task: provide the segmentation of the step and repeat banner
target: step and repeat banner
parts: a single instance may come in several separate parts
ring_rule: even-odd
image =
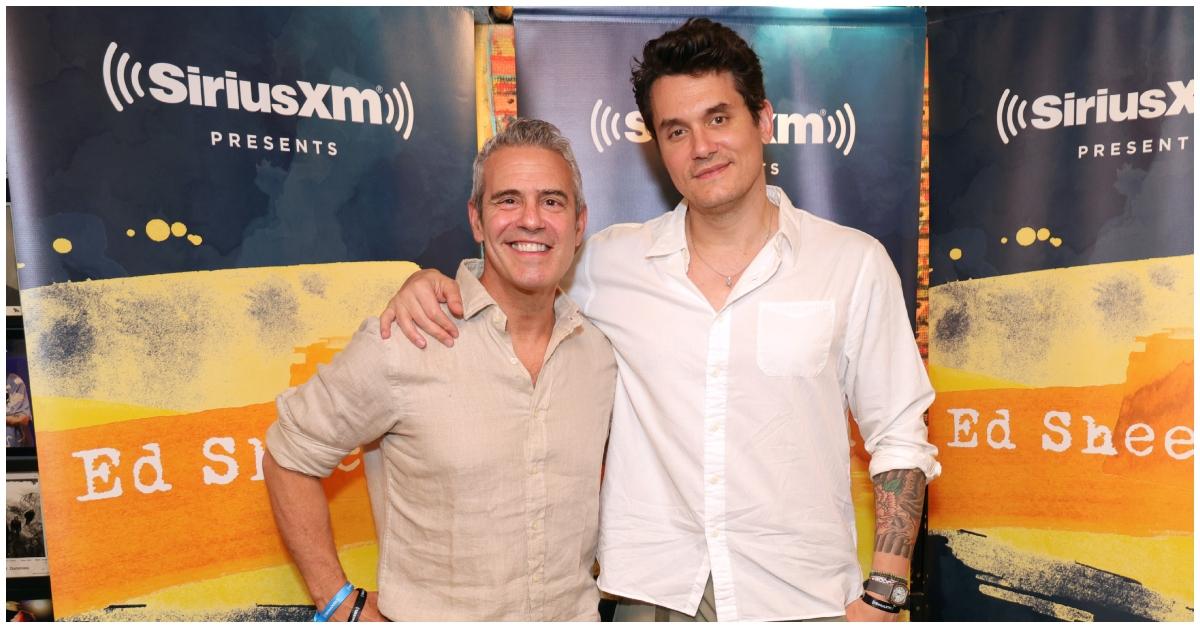
[[[571,141],[582,171],[589,201],[589,234],[619,222],[643,222],[673,208],[680,200],[634,101],[629,70],[647,41],[681,25],[690,17],[706,16],[736,30],[761,58],[767,96],[776,111],[773,140],[765,153],[767,183],[782,187],[796,207],[869,233],[884,244],[900,272],[912,312],[915,292],[925,16],[920,9],[824,10],[692,7],[665,9],[522,9],[515,14],[520,115],[545,119],[557,125]]]
[[[1194,124],[1193,9],[1178,7],[930,10],[929,43],[931,94],[931,214],[930,369],[939,396],[930,411],[931,438],[940,451],[945,475],[929,487],[930,608],[936,620],[1188,620],[1193,618],[1194,339],[1193,318]]]
[[[274,396],[304,381],[339,349],[364,317],[374,315],[417,264],[452,273],[459,259],[476,252],[465,217],[476,140],[472,18],[468,9],[201,8],[155,9],[13,8],[7,12],[7,160],[38,445],[46,540],[56,616],[79,619],[309,619],[309,598],[275,531],[261,473],[265,429],[275,416]],[[374,588],[377,551],[360,456],[352,454],[325,484],[332,506],[336,542],[353,581]]]
[[[629,70],[647,41],[681,25],[688,17],[705,16],[735,29],[761,58],[766,92],[776,112],[773,141],[765,150],[766,183],[782,187],[797,207],[869,233],[885,245],[899,272],[912,317],[915,310],[925,14],[917,9],[829,10],[690,8],[682,9],[522,9],[516,13],[518,94],[520,115],[545,119],[557,125],[573,144],[589,202],[589,232],[594,232],[615,223],[646,221],[672,209],[682,198],[673,186],[635,104]],[[852,473],[858,521],[860,559],[868,566],[873,548],[874,520],[873,491],[867,469],[868,459],[856,431]]]

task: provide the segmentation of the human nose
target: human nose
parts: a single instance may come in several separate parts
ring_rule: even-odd
[[[527,230],[535,231],[541,229],[544,225],[544,219],[539,203],[535,201],[527,203],[523,206],[519,218],[519,226]]]
[[[702,127],[696,130],[692,134],[692,149],[693,159],[700,160],[705,160],[712,156],[716,150],[716,142],[708,129]]]

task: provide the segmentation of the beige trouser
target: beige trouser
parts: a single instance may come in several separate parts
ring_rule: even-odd
[[[639,601],[627,599],[622,599],[618,601],[614,614],[613,621],[649,621],[688,622],[717,622],[717,617],[714,600],[713,583],[710,575],[706,584],[705,591],[695,615],[691,616],[675,610]],[[799,621],[846,621],[844,616],[823,618],[815,618]]]

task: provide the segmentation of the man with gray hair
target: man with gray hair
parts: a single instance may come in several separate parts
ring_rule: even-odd
[[[600,472],[614,395],[616,366],[610,344],[558,287],[582,241],[587,215],[579,171],[568,143],[553,125],[539,120],[518,120],[486,143],[476,158],[468,218],[485,260],[462,263],[455,278],[466,308],[456,349],[421,350],[406,343],[384,342],[376,318],[366,320],[343,351],[308,382],[278,396],[278,420],[268,429],[264,473],[278,528],[317,606],[317,620],[598,620],[598,590],[591,574],[597,542]],[[379,439],[383,465],[383,516],[375,522],[380,535],[379,593],[355,590],[339,564],[321,482],[352,449]]]

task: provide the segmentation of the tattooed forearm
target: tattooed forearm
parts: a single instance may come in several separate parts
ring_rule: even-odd
[[[918,469],[904,469],[885,472],[873,477],[875,501],[876,531],[875,551],[900,556],[906,559],[911,559],[914,543],[920,522],[926,483],[924,474]]]

